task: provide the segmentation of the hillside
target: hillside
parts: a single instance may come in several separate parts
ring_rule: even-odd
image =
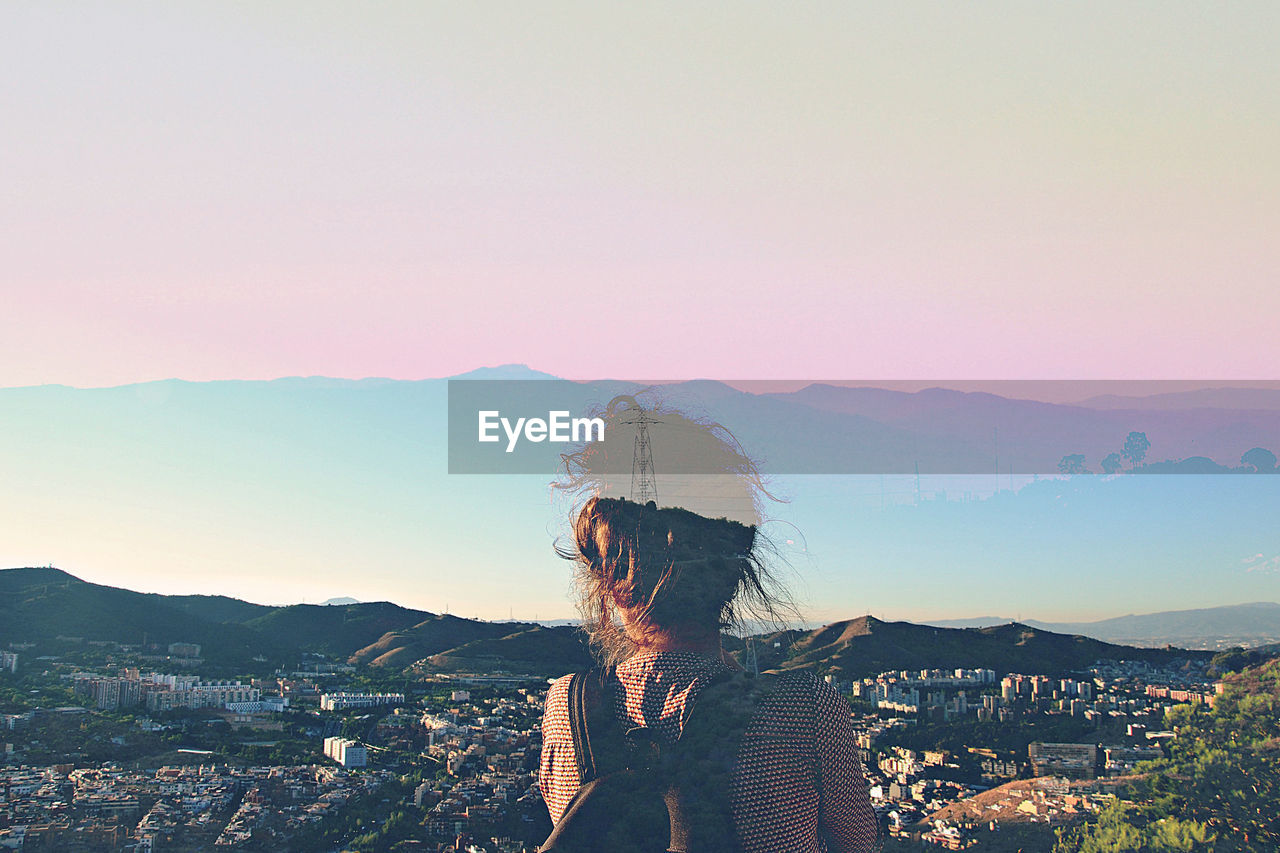
[[[8,604],[0,627],[0,643],[51,640],[63,635],[126,644],[201,643],[203,658],[216,665],[240,665],[259,655],[280,663],[306,651],[320,652],[358,664],[429,672],[514,672],[552,676],[587,667],[590,662],[583,634],[574,626],[548,626],[511,622],[487,622],[418,611],[387,602],[270,607],[219,596],[172,596],[149,594],[89,583],[54,568],[0,569],[0,594]],[[807,631],[785,631],[752,638],[761,669],[810,669],[852,680],[891,670],[935,668],[988,668],[1001,672],[1031,672],[1057,675],[1084,668],[1101,658],[1165,662],[1188,657],[1208,657],[1210,653],[1128,647],[1014,623],[981,628],[943,628],[903,622],[885,622],[866,616]],[[727,637],[726,649],[743,660],[744,641]]]
[[[150,597],[158,599],[164,604],[181,610],[203,620],[218,623],[226,623],[231,622],[242,623],[271,612],[274,608],[221,595],[171,595],[165,596],[154,594]]]
[[[419,671],[455,671],[509,673],[548,676],[555,676],[591,667],[593,663],[584,635],[576,628],[535,626],[529,629],[494,639],[478,640],[430,657],[415,668]]]
[[[427,669],[559,674],[590,665],[583,636],[573,627],[551,627],[519,622],[486,622],[405,608],[389,602],[272,607],[221,596],[147,594],[91,583],[54,568],[0,569],[0,594],[8,604],[0,629],[0,642],[47,641],[68,637],[135,645],[146,643],[162,647],[173,642],[200,643],[204,659],[215,665],[240,665],[260,654],[278,662],[305,651],[325,653],[357,664],[402,669],[423,660]]]
[[[73,636],[92,641],[111,641],[125,644],[193,642],[203,645],[205,656],[241,659],[252,656],[264,641],[256,632],[238,625],[223,625],[198,616],[189,609],[190,600],[171,605],[167,597],[89,583],[60,570],[49,568],[21,568],[0,571],[0,593],[6,601],[5,617],[0,623],[0,641],[28,641]]]
[[[487,623],[444,614],[432,616],[411,626],[387,632],[372,642],[360,648],[351,655],[350,662],[371,664],[376,666],[402,668],[421,660],[479,640],[495,639],[534,627],[523,623]]]
[[[61,636],[137,645],[145,643],[163,647],[172,642],[190,642],[202,645],[202,656],[213,664],[238,664],[260,655],[274,658],[289,657],[303,651],[316,651],[345,657],[390,631],[416,624],[432,615],[385,602],[342,606],[293,605],[286,607],[270,607],[221,596],[147,594],[86,582],[62,570],[50,568],[19,568],[0,570],[0,594],[7,604],[0,625],[0,643],[51,640]],[[461,636],[452,646],[472,637]]]
[[[341,656],[351,655],[353,649],[360,649],[376,641],[388,632],[406,628],[434,616],[428,612],[409,609],[386,601],[346,605],[292,605],[274,609],[245,623],[247,627],[264,634],[284,636],[300,647]]]
[[[889,670],[936,668],[988,668],[1000,672],[1031,672],[1057,675],[1084,668],[1099,659],[1106,658],[1166,662],[1185,657],[1209,657],[1208,653],[1178,650],[1142,649],[1111,644],[1081,636],[1058,634],[1015,623],[981,628],[942,628],[905,622],[883,622],[868,615],[806,632],[782,632],[762,637],[756,648],[760,667],[784,670],[813,668],[848,679],[864,678]]]

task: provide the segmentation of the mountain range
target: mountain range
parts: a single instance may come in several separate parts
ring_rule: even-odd
[[[1145,614],[1133,614],[1091,622],[1045,622],[1029,619],[1022,621],[1026,625],[1052,632],[1083,635],[1110,642],[1144,646],[1158,646],[1173,644],[1191,648],[1218,646],[1228,643],[1254,646],[1280,642],[1280,604],[1272,602],[1256,602],[1236,605]],[[1009,623],[1015,620],[1002,617],[980,617],[970,619],[929,621],[931,625],[956,628],[986,627]]]
[[[511,622],[489,622],[404,608],[389,602],[272,607],[221,596],[147,594],[86,582],[55,568],[0,569],[0,596],[6,603],[5,619],[0,624],[0,643],[34,643],[41,648],[60,643],[92,641],[163,647],[172,642],[199,643],[210,666],[236,667],[260,657],[284,665],[306,652],[317,652],[356,664],[420,673],[489,672],[553,675],[588,667],[590,656],[582,633],[574,626]],[[762,669],[808,669],[856,679],[889,670],[958,667],[1058,674],[1078,670],[1101,658],[1166,662],[1209,654],[1175,649],[1134,648],[1018,623],[979,627],[952,628],[884,621],[865,616],[810,630],[774,631],[746,640],[728,638],[728,650],[743,660],[750,649]]]
[[[166,576],[169,589],[202,590],[255,599],[320,601],[338,594],[482,616],[564,614],[562,566],[549,555],[564,518],[543,487],[561,465],[562,444],[524,442],[510,455],[495,443],[498,473],[532,473],[539,480],[450,473],[450,391],[458,381],[305,378],[264,381],[162,381],[97,390],[49,386],[0,390],[0,468],[10,486],[0,498],[11,531],[4,565],[133,566],[132,577]],[[731,428],[791,506],[768,505],[814,545],[796,539],[800,562],[812,554],[830,579],[858,576],[858,583],[827,582],[816,592],[833,605],[826,618],[883,609],[912,612],[914,590],[942,584],[941,565],[972,578],[947,597],[956,613],[1085,612],[1099,600],[1149,601],[1149,611],[1277,599],[1280,558],[1268,514],[1275,512],[1280,476],[1166,477],[996,478],[995,473],[1056,472],[1064,455],[1081,454],[1092,471],[1136,429],[1149,435],[1148,460],[1200,458],[1196,470],[1245,471],[1240,457],[1254,447],[1280,448],[1280,412],[1266,388],[1160,396],[1155,410],[1132,398],[1052,403],[1030,399],[1036,387],[992,385],[1003,394],[932,387],[917,391],[817,383],[802,387],[690,380],[661,387],[668,403]],[[471,386],[518,386],[511,394],[547,415],[548,400],[564,395],[567,410],[582,410],[639,387],[629,382],[565,382],[517,365],[470,373]],[[655,426],[651,438],[661,494],[699,497],[664,442],[679,442]],[[1064,600],[1050,591],[1066,570],[1080,579]],[[842,472],[903,474],[879,479],[791,476]],[[529,447],[528,469],[501,469]],[[1213,571],[1223,582],[1203,589],[1197,581]],[[954,478],[929,475],[950,470],[977,475]],[[1240,562],[1262,552],[1265,568]],[[624,484],[633,455],[620,458]],[[1168,470],[1159,462],[1127,471]],[[461,434],[475,438],[474,416]],[[1069,537],[1073,526],[1097,535]]]
[[[1070,405],[939,387],[910,392],[867,386],[813,383],[794,391],[772,392],[768,385],[697,380],[661,386],[663,399],[727,425],[775,474],[969,473],[1013,472],[1055,474],[1064,455],[1080,453],[1094,472],[1104,456],[1119,451],[1129,431],[1145,432],[1151,443],[1148,462],[1198,460],[1194,472],[1228,471],[1239,466],[1242,455],[1253,447],[1280,448],[1280,391],[1267,388],[1222,388],[1134,397],[1095,396]],[[232,466],[252,464],[259,455],[278,464],[297,454],[323,452],[362,459],[370,433],[406,459],[445,458],[449,428],[475,433],[475,414],[452,400],[448,380],[335,379],[323,377],[294,377],[279,380],[194,382],[167,380],[97,390],[49,386],[0,389],[0,410],[15,437],[38,434],[63,453],[102,466],[97,456],[131,458],[150,446],[152,455],[171,456],[173,439],[181,438],[183,451],[203,448],[217,456],[226,442],[248,456],[228,459]],[[634,394],[645,385],[621,381],[568,382],[518,364],[479,370],[453,378],[486,380],[484,406],[522,414],[547,413],[549,404],[582,413],[621,393]],[[499,455],[507,472],[519,472],[509,465],[527,457],[529,474],[555,471],[562,448],[546,442]],[[93,424],[94,444],[85,445],[84,424]]]
[[[1012,672],[1058,675],[1082,670],[1101,659],[1146,661],[1157,665],[1181,658],[1207,656],[1206,652],[1128,647],[1077,635],[1064,635],[1017,623],[977,628],[943,628],[907,622],[886,622],[867,615],[807,631],[783,631],[753,639],[759,668],[780,670],[811,669],[843,679],[856,679],[896,670],[987,668],[1001,674]]]

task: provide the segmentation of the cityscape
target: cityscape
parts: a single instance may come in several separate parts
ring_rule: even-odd
[[[532,853],[562,829],[610,846],[743,853],[1280,853],[1280,286],[1280,3],[284,3],[6,3],[0,11],[4,173],[0,430],[0,853]],[[582,742],[596,695],[585,674],[616,664],[625,687],[601,746]]]
[[[431,671],[430,658],[402,670],[385,671],[338,656],[308,651],[282,667],[260,656],[235,678],[197,642],[126,643],[59,634],[10,642],[0,661],[0,744],[0,849],[31,851],[292,850],[414,850],[522,853],[535,850],[551,828],[537,783],[543,700],[551,676],[509,671]],[[1189,709],[1211,713],[1225,693],[1230,654],[1264,656],[1266,650],[1224,652],[1133,649],[1133,658],[1099,659],[1075,671],[999,671],[989,667],[900,669],[846,679],[838,666],[814,672],[848,699],[868,788],[886,849],[902,843],[953,850],[1052,849],[1057,834],[1094,818],[1126,797],[1126,782],[1168,756],[1180,733],[1170,720]],[[802,653],[807,634],[761,639],[757,667]]]

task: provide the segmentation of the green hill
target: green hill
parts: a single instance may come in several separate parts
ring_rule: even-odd
[[[390,631],[351,654],[351,663],[368,663],[376,666],[402,668],[421,660],[478,640],[494,639],[534,627],[523,623],[489,623],[447,615],[432,615],[428,618],[405,628]]]
[[[219,595],[174,595],[164,596],[157,595],[153,597],[163,599],[163,603],[181,610],[203,620],[218,623],[243,623],[268,613],[277,608]]]
[[[246,626],[265,635],[275,635],[297,647],[344,656],[375,642],[387,632],[405,629],[433,616],[427,612],[404,608],[386,601],[346,605],[292,605],[271,610],[246,622]]]
[[[73,636],[92,641],[109,641],[127,644],[155,643],[163,646],[173,642],[199,643],[206,658],[244,660],[260,652],[265,639],[256,632],[243,626],[217,624],[171,604],[166,596],[147,594],[85,582],[61,570],[46,568],[21,568],[0,571],[0,594],[6,602],[4,617],[0,622],[0,642],[50,640],[62,636]]]
[[[413,668],[420,672],[454,671],[512,673],[548,676],[556,676],[590,667],[593,662],[583,633],[577,629],[565,626],[551,627],[535,626],[529,629],[498,638],[478,640],[433,656]]]
[[[223,596],[145,594],[87,582],[54,568],[0,569],[0,594],[7,604],[0,625],[0,642],[47,641],[62,637],[164,647],[173,642],[199,643],[209,664],[239,665],[260,654],[279,661],[306,651],[320,652],[357,663],[400,669],[429,658],[438,657],[437,670],[475,669],[559,673],[586,665],[582,637],[572,628],[547,629],[530,623],[492,623],[410,609],[388,602],[270,607]]]
[[[53,568],[0,569],[0,595],[6,604],[0,624],[0,643],[47,640],[65,636],[130,644],[200,643],[203,657],[214,665],[238,665],[260,655],[279,662],[304,651],[321,652],[356,663],[395,669],[417,666],[420,671],[499,671],[557,675],[589,666],[584,635],[575,627],[486,622],[413,610],[388,602],[270,607],[221,596],[173,596],[146,594],[90,583]],[[1210,652],[1125,647],[1080,636],[1059,634],[1016,623],[983,628],[952,629],[901,622],[885,622],[866,616],[807,631],[784,631],[751,638],[761,669],[808,669],[850,680],[893,670],[980,668],[1055,676],[1085,668],[1098,659],[1126,659],[1165,663],[1181,658],[1209,658]],[[742,661],[744,641],[728,637],[725,647]]]
[[[305,651],[322,652],[344,658],[391,631],[412,626],[433,615],[384,602],[337,606],[298,605],[270,607],[223,596],[172,596],[144,593],[86,582],[56,568],[17,568],[0,571],[0,595],[7,602],[0,629],[0,643],[49,640],[62,636],[137,645],[188,642],[201,644],[203,658],[215,664],[241,663],[259,655],[279,658]],[[449,646],[458,645],[474,637],[460,632]]]
[[[1162,663],[1191,657],[1208,659],[1211,653],[1120,646],[1080,636],[1058,634],[1015,623],[991,627],[955,629],[934,627],[905,622],[883,622],[867,615],[806,632],[786,631],[760,637],[756,645],[760,669],[814,669],[848,679],[856,679],[894,670],[986,668],[1001,672],[1041,673],[1054,676],[1085,668],[1098,659],[1126,659]]]

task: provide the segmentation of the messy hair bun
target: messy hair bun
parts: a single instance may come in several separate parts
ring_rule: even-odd
[[[587,499],[571,511],[569,544],[556,547],[559,555],[576,563],[575,584],[583,626],[599,656],[609,665],[633,655],[638,646],[622,625],[621,610],[642,627],[678,636],[692,632],[747,629],[753,621],[780,625],[794,609],[762,558],[776,553],[759,529],[760,495],[768,496],[756,468],[731,433],[719,425],[696,420],[668,408],[656,407],[643,410],[657,421],[653,434],[665,436],[657,465],[669,474],[691,478],[700,484],[690,500],[673,493],[661,505],[653,501],[642,504],[611,494],[607,459],[624,457],[629,464],[631,437],[609,430],[638,405],[632,397],[619,397],[607,406],[605,438],[565,457],[565,475],[557,486]],[[698,504],[701,513],[677,504]]]

